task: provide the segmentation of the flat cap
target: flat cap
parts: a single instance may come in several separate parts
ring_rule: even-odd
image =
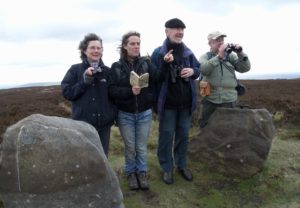
[[[174,18],[169,20],[165,23],[165,27],[168,28],[181,28],[185,29],[186,27],[184,23],[179,19],[178,18]]]

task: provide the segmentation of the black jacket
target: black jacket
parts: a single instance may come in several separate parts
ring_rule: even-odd
[[[155,97],[153,87],[153,82],[159,81],[160,77],[159,72],[153,64],[151,64],[150,59],[146,57],[140,57],[135,60],[133,65],[129,64],[125,59],[121,59],[117,62],[113,63],[111,68],[110,75],[111,83],[109,87],[109,95],[113,98],[114,102],[119,110],[131,113],[139,113],[149,109],[153,107],[155,101]],[[149,86],[141,89],[141,93],[139,95],[135,96],[132,91],[132,87],[130,84],[130,71],[134,70],[139,76],[147,72],[149,73]]]
[[[106,127],[111,126],[114,122],[116,114],[116,107],[113,105],[108,96],[108,73],[110,69],[104,65],[101,60],[99,65],[103,70],[102,72],[98,72],[93,75],[93,80],[91,84],[85,84],[83,76],[84,72],[90,65],[84,61],[83,63],[72,65],[70,69],[69,69],[61,83],[62,93],[63,97],[72,102],[72,119],[84,121],[94,126],[98,131]]]

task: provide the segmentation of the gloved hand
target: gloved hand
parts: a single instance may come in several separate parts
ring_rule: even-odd
[[[83,75],[83,79],[85,84],[89,84],[89,85],[93,83],[94,77],[87,74],[87,71],[85,71]]]

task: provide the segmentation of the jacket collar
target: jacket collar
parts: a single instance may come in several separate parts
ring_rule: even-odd
[[[90,67],[90,63],[88,62],[87,58],[83,58],[82,63],[83,61],[83,63],[86,67]],[[102,68],[105,66],[103,60],[102,62],[102,58],[101,60],[100,58],[98,66]]]
[[[184,50],[183,48],[183,57],[185,58],[193,54],[191,50],[182,42]],[[168,52],[167,45],[168,38],[167,40],[167,37],[164,41],[162,46],[159,52],[160,53],[164,55]]]

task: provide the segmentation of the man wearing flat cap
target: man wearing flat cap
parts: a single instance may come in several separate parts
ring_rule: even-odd
[[[238,44],[232,44],[224,43],[224,39],[227,35],[219,31],[215,31],[207,35],[209,47],[210,45],[210,51],[204,54],[200,58],[202,73],[202,82],[209,83],[211,89],[210,94],[203,97],[201,103],[201,107],[200,128],[204,128],[207,124],[209,122],[209,118],[215,110],[216,108],[221,107],[233,108],[236,107],[237,103],[238,94],[237,93],[236,87],[238,83],[236,76],[235,71],[242,73],[246,72],[250,70],[250,62],[247,55],[243,52],[243,48]]]
[[[191,171],[187,167],[187,163],[186,159],[187,155],[188,138],[192,113],[195,109],[196,105],[196,93],[194,80],[198,78],[200,74],[200,65],[193,53],[182,41],[184,34],[185,24],[178,18],[169,19],[165,24],[165,30],[166,38],[161,46],[155,49],[151,57],[151,61],[157,68],[163,72],[167,72],[164,75],[164,80],[157,87],[157,112],[159,119],[159,132],[158,151],[157,153],[159,162],[163,170],[163,181],[167,184],[173,184],[173,166],[174,162],[183,178],[190,182],[193,179]]]
[[[179,19],[178,18],[174,18],[169,20],[165,23],[165,27],[168,28],[180,28],[185,29],[186,27],[184,23]]]

